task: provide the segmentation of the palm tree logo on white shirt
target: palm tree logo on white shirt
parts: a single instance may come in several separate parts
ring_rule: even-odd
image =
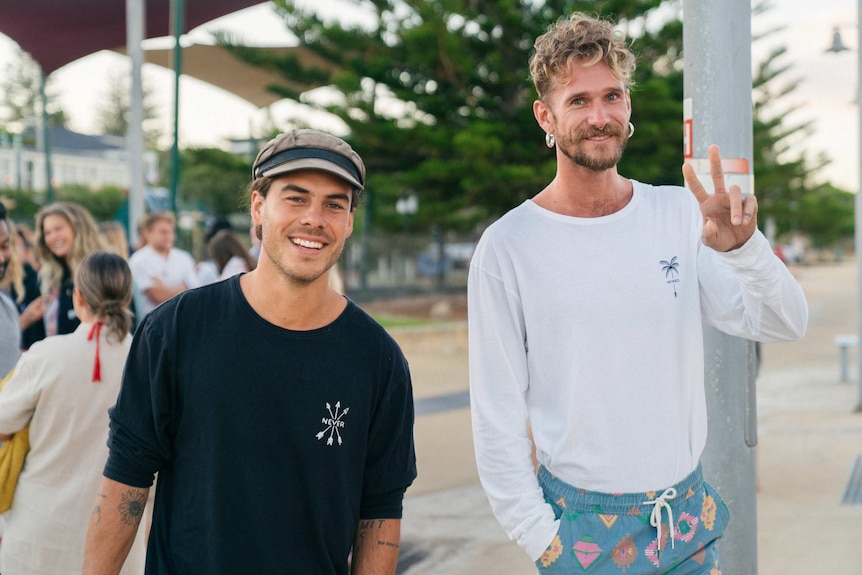
[[[662,266],[662,271],[665,272],[665,276],[667,283],[672,285],[674,290],[674,297],[678,296],[675,283],[679,283],[679,279],[677,277],[679,273],[678,269],[679,265],[677,256],[675,256],[669,261],[663,260],[659,261]]]
[[[340,410],[341,406],[340,401],[335,404],[334,412],[329,402],[324,403],[328,412],[328,417],[324,416],[321,423],[328,426],[317,434],[316,437],[320,441],[328,432],[328,437],[326,443],[329,446],[333,445],[334,439],[337,439],[338,445],[342,445],[342,438],[340,431],[345,425],[343,418],[349,411],[349,407],[345,407],[341,412]]]

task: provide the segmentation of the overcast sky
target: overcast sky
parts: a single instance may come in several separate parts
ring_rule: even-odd
[[[788,48],[794,74],[803,80],[795,99],[801,110],[796,114],[799,121],[812,120],[817,132],[803,144],[813,153],[824,152],[834,161],[824,176],[841,187],[854,191],[859,188],[859,122],[855,101],[857,86],[858,54],[856,1],[850,0],[829,0],[822,2],[807,0],[772,0],[774,8],[767,16],[754,21],[754,31],[767,25],[786,25],[786,30],[773,42],[780,42]],[[182,145],[218,145],[226,138],[244,138],[264,124],[269,112],[279,127],[285,127],[288,118],[301,112],[294,103],[282,101],[263,111],[226,92],[190,78],[184,78],[180,87],[181,100],[180,135]],[[127,68],[124,57],[109,52],[101,52],[68,65],[54,73],[52,78],[63,105],[70,116],[72,129],[87,133],[96,131],[94,109],[108,94],[110,77]],[[264,4],[218,20],[192,33],[191,38],[199,42],[208,42],[207,29],[226,29],[232,31],[248,44],[276,45],[289,43],[291,39],[280,19]],[[173,81],[172,72],[147,64],[144,68],[145,82],[152,86],[164,118],[163,131],[170,136],[172,123]],[[838,54],[825,54],[836,25],[841,30],[844,41],[853,51]],[[354,18],[363,16],[345,8],[344,2],[330,0],[323,4],[332,16],[350,14]],[[11,40],[0,34],[0,71],[9,59]],[[338,130],[339,122],[320,119],[320,129]],[[755,58],[767,47],[755,45]]]

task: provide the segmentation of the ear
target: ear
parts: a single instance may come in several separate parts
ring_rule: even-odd
[[[265,201],[265,197],[256,190],[252,192],[251,197],[250,213],[254,226],[262,225],[262,213]]]
[[[536,100],[533,104],[534,117],[539,125],[545,133],[554,133],[555,128],[551,112],[545,103],[541,100]]]
[[[87,307],[86,302],[78,287],[74,287],[72,295],[73,301],[73,305],[77,307]]]
[[[355,210],[351,210],[349,214],[348,221],[346,226],[345,241],[352,235],[354,220]]]

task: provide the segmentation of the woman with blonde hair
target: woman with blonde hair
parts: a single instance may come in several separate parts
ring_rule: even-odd
[[[62,202],[57,202],[44,207],[36,214],[36,246],[41,265],[39,272],[41,293],[51,297],[44,318],[47,335],[72,333],[80,323],[72,305],[73,278],[78,265],[88,254],[104,249],[104,244],[95,221],[88,211],[77,204]]]
[[[91,494],[98,492],[103,467],[107,457],[108,409],[115,403],[120,387],[123,367],[131,344],[129,304],[132,296],[132,279],[128,265],[119,255],[97,251],[83,259],[76,268],[73,304],[81,323],[74,333],[47,338],[33,345],[19,360],[12,374],[0,393],[0,440],[6,440],[29,424],[30,448],[17,484],[11,508],[6,514],[6,526],[0,551],[0,572],[20,575],[81,572],[86,532],[92,508]],[[127,563],[125,573],[143,572],[143,535],[136,544],[138,560]]]

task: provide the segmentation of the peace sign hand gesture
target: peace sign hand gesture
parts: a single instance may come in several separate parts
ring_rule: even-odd
[[[752,236],[756,228],[757,200],[752,194],[743,197],[741,189],[738,185],[731,185],[729,190],[726,188],[718,145],[712,144],[708,150],[711,176],[715,192],[710,195],[704,188],[690,163],[686,162],[683,166],[682,170],[686,183],[699,203],[704,222],[702,232],[703,244],[717,251],[724,252],[739,248]]]

